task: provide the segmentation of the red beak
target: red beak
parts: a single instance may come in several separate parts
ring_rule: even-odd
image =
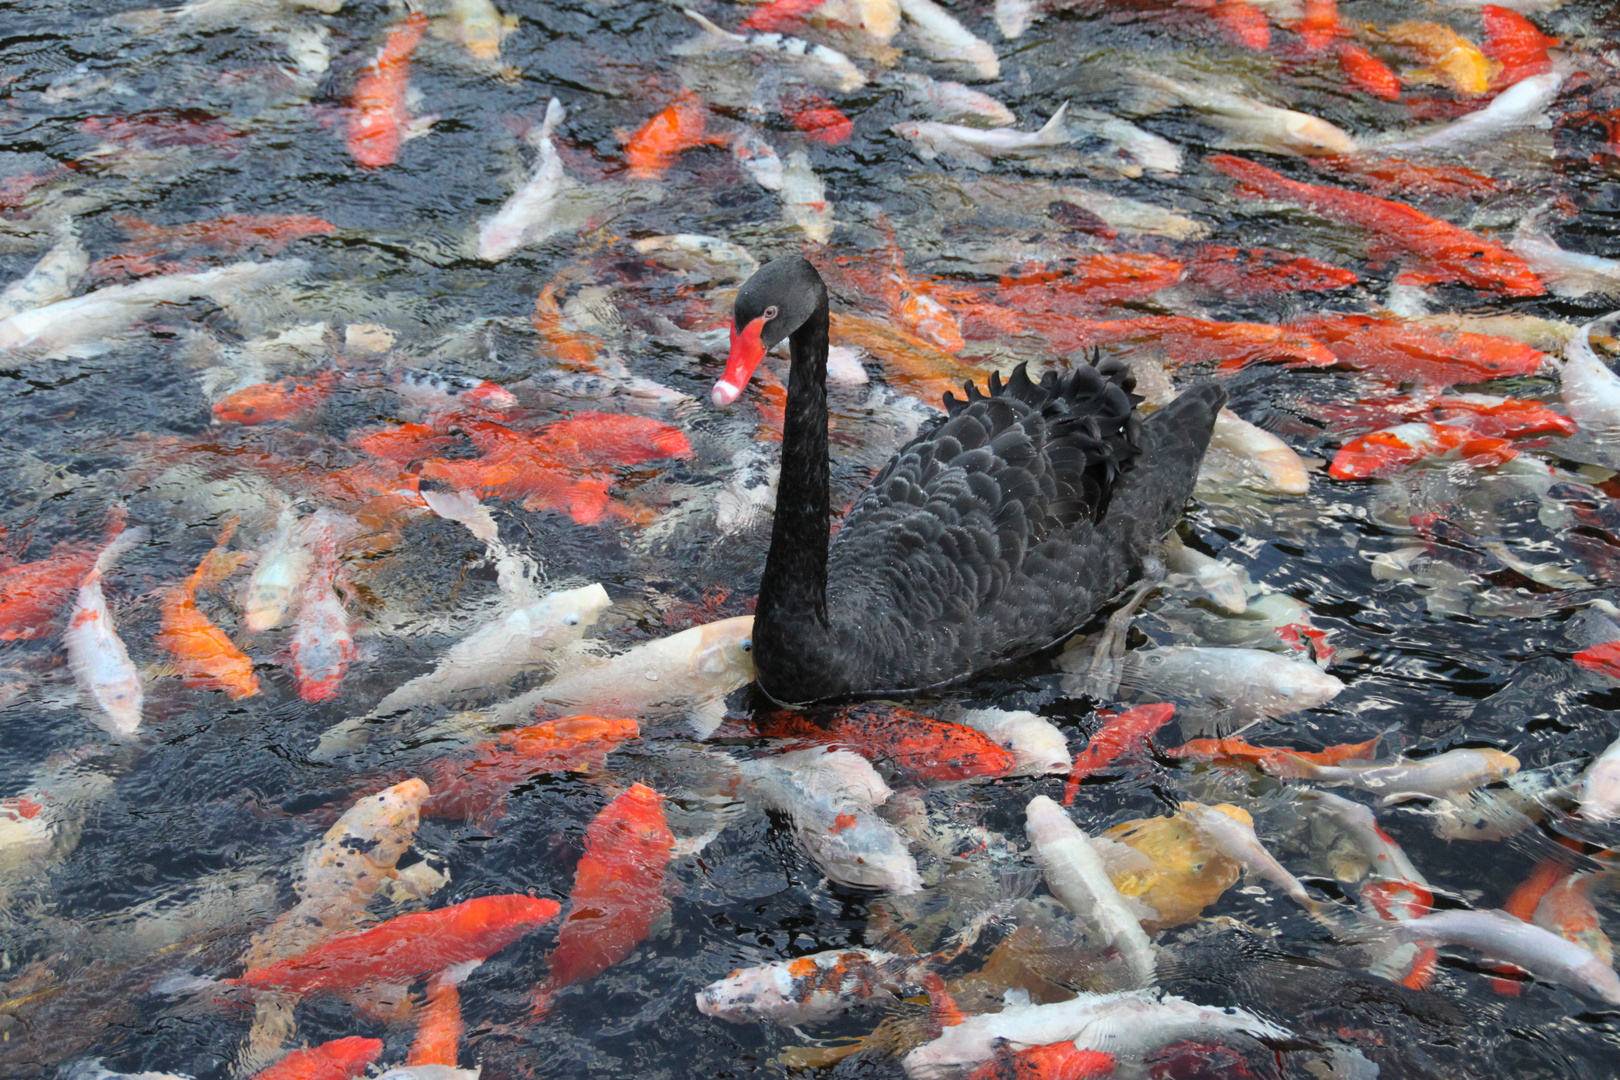
[[[729,405],[737,399],[766,353],[761,337],[765,318],[761,316],[754,319],[744,326],[739,334],[734,322],[730,334],[730,350],[726,367],[722,379],[716,383],[711,392],[711,399],[715,405]]]

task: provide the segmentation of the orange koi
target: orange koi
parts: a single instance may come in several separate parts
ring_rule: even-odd
[[[1545,287],[1518,255],[1494,241],[1426,214],[1404,204],[1341,188],[1296,182],[1251,161],[1218,153],[1205,161],[1240,182],[1237,193],[1294,202],[1324,216],[1366,229],[1375,235],[1375,248],[1412,257],[1422,264],[1416,269],[1409,268],[1402,277],[1415,283],[1459,282],[1486,291],[1523,296],[1546,294]]]
[[[532,1015],[537,1020],[546,1014],[555,995],[566,987],[589,979],[628,956],[646,936],[654,922],[669,908],[663,883],[674,840],[665,820],[661,794],[637,782],[607,805],[587,828],[584,853],[579,861],[568,914],[559,931],[557,948],[551,953],[549,973],[532,994]]]
[[[1284,362],[1301,366],[1332,366],[1338,362],[1323,344],[1290,328],[1251,323],[1215,322],[1182,316],[1146,316],[1132,319],[1104,321],[1049,315],[1026,315],[1025,327],[1044,335],[1056,350],[1079,351],[1096,345],[1125,342],[1151,342],[1163,350],[1170,361],[1184,364],[1216,360],[1222,370],[1238,369],[1253,363]]]
[[[1347,32],[1340,20],[1337,7],[1337,0],[1305,0],[1301,18],[1294,28],[1301,37],[1305,55],[1314,55],[1330,48],[1336,40]]]
[[[191,247],[207,246],[235,256],[257,251],[270,255],[280,254],[292,242],[309,236],[334,234],[337,228],[321,218],[308,215],[248,214],[231,214],[212,219],[171,226],[156,225],[128,215],[114,215],[114,221],[130,238],[124,249],[154,256],[162,252]]]
[[[537,297],[533,317],[534,325],[543,342],[558,359],[571,368],[594,373],[600,372],[597,356],[604,343],[592,335],[569,330],[564,323],[564,318],[556,297],[557,286],[554,281],[543,287]]]
[[[1384,62],[1353,42],[1339,41],[1336,48],[1336,56],[1342,73],[1353,87],[1386,100],[1398,100],[1401,91],[1399,78]]]
[[[1544,35],[1525,16],[1506,8],[1495,5],[1485,5],[1480,9],[1485,36],[1481,49],[1484,55],[1501,67],[1492,88],[1506,88],[1527,77],[1551,71],[1552,63],[1547,50],[1562,44],[1561,40]]]
[[[370,928],[331,937],[304,953],[247,972],[228,983],[305,995],[327,990],[355,989],[373,983],[406,983],[460,964],[482,961],[556,916],[561,909],[557,901],[518,894],[481,896],[446,908],[402,915]]]
[[[1435,419],[1465,426],[1482,436],[1513,439],[1538,434],[1572,435],[1577,429],[1575,421],[1548,408],[1540,402],[1508,398],[1495,398],[1485,395],[1461,395],[1434,399],[1431,405]]]
[[[705,134],[707,109],[696,93],[684,87],[669,105],[630,135],[620,134],[620,141],[625,144],[625,156],[629,166],[629,176],[635,179],[655,179],[668,169],[682,152],[699,146],[725,141]]]
[[[431,425],[422,423],[392,424],[367,433],[358,433],[350,437],[349,444],[380,459],[402,467],[454,445],[459,441],[454,436],[442,434]]]
[[[805,16],[822,4],[824,0],[770,0],[758,7],[740,26],[740,32],[774,33],[786,32],[796,28],[802,24]]]
[[[1569,873],[1574,863],[1573,857],[1562,851],[1539,860],[1526,878],[1518,885],[1501,906],[1501,910],[1525,922],[1532,922],[1543,897]],[[1521,993],[1521,984],[1514,979],[1493,979],[1489,981],[1497,993],[1515,997]],[[1511,965],[1493,969],[1501,973],[1510,975],[1519,970]],[[1573,841],[1561,840],[1568,846],[1573,846]]]
[[[459,1058],[460,1044],[465,1032],[461,1011],[458,987],[454,981],[439,976],[429,981],[426,1003],[419,1018],[417,1033],[406,1061],[406,1066],[427,1065],[457,1066]]]
[[[0,640],[25,640],[34,638],[46,630],[50,622],[75,592],[95,561],[96,550],[73,549],[68,552],[34,562],[9,567],[0,573]]]
[[[1415,81],[1439,81],[1463,96],[1478,96],[1488,92],[1493,74],[1499,68],[1477,46],[1444,24],[1424,21],[1406,21],[1381,28],[1366,25],[1363,29],[1368,36],[1391,45],[1431,66],[1406,73],[1408,79]]]
[[[1080,305],[1091,305],[1145,297],[1180,281],[1184,271],[1184,263],[1154,255],[1129,253],[1100,253],[1076,259],[1072,268],[1057,270],[1034,266],[1019,273],[1002,277],[996,299],[999,304],[1026,313],[1060,311],[1073,312]]]
[[[1106,767],[1125,752],[1141,745],[1175,715],[1175,705],[1167,703],[1154,703],[1135,707],[1122,714],[1108,716],[1101,727],[1093,734],[1086,748],[1076,755],[1065,789],[1064,806],[1072,805],[1082,780]]]
[[[1516,457],[1517,453],[1507,440],[1479,436],[1470,429],[1453,425],[1416,421],[1353,439],[1340,448],[1329,468],[1329,475],[1337,479],[1361,479],[1390,476],[1402,471],[1411,464],[1455,450],[1458,456],[1477,465],[1500,465]]]
[[[875,283],[859,285],[861,293],[879,295],[892,313],[910,332],[952,354],[963,351],[965,343],[958,320],[942,300],[972,301],[977,295],[932,278],[918,278],[906,269],[904,255],[895,232],[885,216],[879,214],[879,223],[885,234],[885,254],[888,264],[888,271],[880,275]]]
[[[1080,1080],[1111,1075],[1117,1066],[1114,1055],[1101,1051],[1077,1048],[1071,1041],[1012,1050],[1005,1047],[993,1058],[967,1075],[967,1080]]]
[[[278,421],[292,421],[300,419],[322,406],[331,395],[338,378],[336,371],[320,373],[312,383],[301,383],[292,378],[247,387],[231,394],[212,407],[216,422],[250,425]]]
[[[1186,280],[1229,298],[1241,298],[1265,294],[1304,291],[1329,291],[1344,288],[1357,283],[1359,278],[1356,272],[1309,258],[1263,248],[1238,248],[1213,244],[1200,245],[1186,265]]]
[[[805,90],[791,94],[782,101],[783,111],[794,127],[803,132],[809,140],[827,145],[836,145],[849,139],[853,133],[853,121],[824,96],[813,91]]]
[[[1573,654],[1573,659],[1577,666],[1612,677],[1620,678],[1620,641],[1604,643],[1583,649]]]
[[[863,347],[884,364],[889,384],[905,393],[936,405],[946,393],[961,394],[963,382],[983,382],[984,372],[967,365],[928,341],[884,322],[848,312],[832,312],[831,317],[831,338],[834,343]]]
[[[170,590],[163,598],[161,628],[155,640],[158,645],[173,654],[175,665],[184,683],[189,686],[222,690],[235,700],[257,695],[259,687],[251,659],[237,647],[225,633],[197,608],[195,598],[197,590],[215,585],[236,569],[249,554],[244,552],[228,553],[224,550],[238,523],[233,519],[225,525],[215,546],[183,584]]]
[[[1591,886],[1596,876],[1595,872],[1582,870],[1571,873],[1556,882],[1543,896],[1535,909],[1532,922],[1581,946],[1612,966],[1614,946],[1602,928],[1600,919],[1589,894]]]
[[[254,1075],[250,1080],[349,1080],[357,1075],[381,1053],[384,1045],[382,1040],[354,1036],[331,1041],[312,1048],[296,1050]]]
[[[1438,330],[1386,318],[1356,314],[1325,314],[1296,321],[1291,327],[1323,343],[1339,363],[1391,379],[1445,386],[1537,373],[1550,359],[1546,354],[1516,340],[1466,332]]]
[[[495,739],[477,745],[470,755],[439,759],[425,765],[432,795],[421,807],[422,816],[489,821],[499,816],[505,796],[515,786],[541,773],[582,770],[602,766],[608,753],[627,740],[638,737],[640,728],[635,720],[578,716],[541,723],[501,734]]]
[[[1381,196],[1397,194],[1410,198],[1442,198],[1475,200],[1482,196],[1499,193],[1504,189],[1493,177],[1459,165],[1420,164],[1397,158],[1356,157],[1326,157],[1309,159],[1313,166],[1336,176],[1355,181]]]
[[[425,13],[413,12],[404,21],[391,30],[385,43],[360,75],[348,112],[347,148],[352,157],[363,167],[377,168],[395,163],[406,136],[406,128],[410,120],[405,99],[408,86],[410,57],[422,40],[429,21]]]
[[[774,374],[761,367],[755,371],[759,392],[753,403],[760,416],[757,438],[763,441],[781,442],[784,438],[787,389]]]
[[[1429,890],[1409,881],[1385,880],[1363,884],[1359,897],[1385,921],[1407,921],[1423,917],[1432,910],[1433,896]],[[1378,972],[1392,978],[1396,971],[1404,969],[1407,974],[1394,980],[1411,989],[1425,989],[1431,981],[1438,964],[1438,951],[1431,946],[1404,945],[1397,948],[1392,955],[1374,966],[1374,971],[1400,963],[1403,967]]]
[[[1275,770],[1286,769],[1289,759],[1300,759],[1322,765],[1336,765],[1348,760],[1365,760],[1373,758],[1381,736],[1376,736],[1364,743],[1332,745],[1319,751],[1306,751],[1289,748],[1254,746],[1239,738],[1203,738],[1190,740],[1181,746],[1163,749],[1167,756],[1202,761],[1232,761],[1257,766],[1274,775],[1288,775]]]
[[[1003,777],[1014,767],[1014,755],[979,731],[962,725],[932,718],[908,709],[860,704],[840,712],[826,729],[796,713],[775,713],[761,729],[763,735],[824,743],[852,751],[875,762],[886,761],[900,777],[912,783],[942,782]]]
[[[1263,51],[1270,47],[1270,28],[1264,12],[1246,0],[1187,0],[1186,7],[1204,10],[1230,43],[1257,51]]]

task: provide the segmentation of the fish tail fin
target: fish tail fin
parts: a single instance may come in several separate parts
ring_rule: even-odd
[[[1036,134],[1042,141],[1055,144],[1068,141],[1069,136],[1067,130],[1067,114],[1070,104],[1066,101],[1058,108]]]

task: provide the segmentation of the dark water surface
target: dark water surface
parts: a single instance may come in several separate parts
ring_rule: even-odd
[[[439,119],[384,169],[360,168],[344,149],[342,109],[359,69],[402,13],[374,2],[284,20],[326,34],[330,70],[298,73],[278,32],[179,26],[143,35],[108,24],[128,3],[0,5],[0,177],[79,162],[0,219],[0,280],[22,277],[70,217],[93,260],[120,250],[123,214],[168,225],[234,213],[318,214],[336,229],[289,246],[309,267],[298,283],[242,303],[165,305],[100,356],[0,358],[0,518],[14,557],[40,560],[63,540],[98,540],[113,504],[152,533],[107,579],[119,631],[149,678],[141,739],[113,744],[78,697],[56,633],[3,645],[0,797],[31,791],[48,759],[71,752],[88,799],[77,844],[54,866],[5,868],[0,1076],[44,1076],[87,1056],[115,1069],[226,1077],[253,1015],[241,999],[149,991],[169,974],[235,975],[250,933],[292,903],[290,867],[374,778],[446,752],[394,736],[337,765],[310,758],[320,733],[429,667],[496,590],[480,544],[457,525],[420,512],[401,520],[400,543],[350,555],[362,652],[335,699],[308,705],[276,658],[287,632],[235,636],[255,659],[264,692],[238,702],[164,676],[156,634],[159,589],[188,575],[231,513],[245,516],[238,548],[262,546],[274,524],[255,473],[230,455],[271,454],[291,464],[273,482],[308,511],[320,473],[359,461],[342,443],[355,429],[399,418],[391,394],[347,383],[311,420],[246,429],[212,425],[204,373],[227,347],[303,324],[381,324],[397,336],[392,354],[303,357],[262,377],[311,376],[324,366],[496,379],[541,421],[583,405],[546,389],[558,362],[530,323],[536,295],[546,283],[631,371],[698,400],[646,409],[689,435],[692,458],[622,469],[614,490],[646,520],[582,526],[563,514],[492,502],[504,537],[537,558],[553,585],[601,581],[615,602],[596,634],[624,645],[751,609],[770,519],[721,535],[713,500],[756,444],[753,395],[729,411],[707,406],[724,339],[679,334],[722,327],[734,282],[680,279],[630,250],[631,239],[683,231],[727,238],[763,260],[800,249],[804,237],[720,145],[687,151],[655,185],[609,197],[593,222],[490,265],[473,257],[478,222],[498,209],[533,160],[523,135],[559,97],[565,164],[587,186],[621,158],[615,130],[636,130],[688,80],[711,105],[715,133],[754,123],[781,152],[805,148],[837,215],[830,257],[877,253],[891,224],[910,271],[985,289],[1017,261],[1058,259],[1094,242],[1034,184],[1078,184],[1182,212],[1218,243],[1279,247],[1357,270],[1362,283],[1345,290],[1232,300],[1161,297],[1098,310],[1104,319],[1170,312],[1261,322],[1380,306],[1397,267],[1368,265],[1359,232],[1277,204],[1233,200],[1232,183],[1199,161],[1218,134],[1183,108],[1140,121],[1184,149],[1180,176],[1112,178],[1003,162],[991,174],[1032,184],[1028,204],[965,205],[954,186],[973,170],[919,159],[890,125],[919,117],[884,83],[829,97],[855,121],[852,139],[831,148],[804,139],[774,105],[788,79],[764,66],[680,63],[668,50],[695,33],[678,8],[650,2],[503,4],[517,25],[500,50],[517,77],[496,79],[457,45],[429,36],[410,66],[414,113]],[[1614,681],[1575,667],[1575,613],[1610,593],[1616,534],[1556,516],[1557,493],[1489,471],[1442,464],[1387,481],[1334,481],[1318,470],[1303,498],[1204,484],[1181,529],[1188,541],[1302,603],[1340,652],[1330,671],[1347,685],[1330,705],[1252,727],[1251,741],[1310,747],[1387,735],[1386,748],[1418,755],[1466,746],[1501,748],[1565,781],[1618,735]],[[544,1023],[527,1024],[527,998],[556,939],[554,924],[502,951],[464,985],[465,1067],[481,1060],[487,1077],[720,1077],[782,1072],[775,1055],[810,1038],[864,1035],[886,1015],[921,1016],[916,1003],[867,1010],[806,1033],[700,1017],[693,992],[737,967],[877,939],[868,921],[887,901],[830,883],[795,847],[785,821],[749,812],[670,870],[671,915],[630,958],[562,996]],[[1168,987],[1204,1003],[1239,1004],[1285,1024],[1384,1029],[1413,1053],[1384,1075],[1620,1077],[1620,1013],[1541,982],[1500,997],[1476,954],[1452,950],[1420,1005],[1321,1014],[1355,996],[1345,969],[1219,954],[1184,928],[1163,939],[1183,967]],[[1411,124],[1408,106],[1352,93],[1329,61],[1285,62],[1220,41],[1194,11],[1172,19],[1118,5],[1055,14],[1007,43],[984,8],[953,9],[1001,55],[1001,79],[981,84],[1033,130],[1063,102],[1115,110],[1120,66],[1182,59],[1366,136]],[[451,874],[429,908],[507,891],[567,899],[588,822],[624,783],[644,780],[705,829],[681,721],[653,716],[601,774],[543,776],[519,788],[494,826],[424,821],[415,850]],[[1464,225],[1495,229],[1558,197],[1581,211],[1556,233],[1566,248],[1620,257],[1616,160],[1566,128],[1498,140],[1470,161],[1505,187],[1474,205],[1432,198],[1422,208]],[[1326,875],[1298,811],[1275,780],[1140,752],[1082,787],[1075,816],[1092,832],[1193,799],[1249,805],[1260,834],[1296,873]],[[1551,817],[1506,839],[1462,840],[1477,825],[1421,803],[1380,811],[1380,820],[1452,906],[1497,907],[1564,832],[1607,847],[1613,831]],[[1389,393],[1355,374],[1270,365],[1229,375],[1232,408],[1312,459],[1329,459],[1346,436],[1325,430],[1312,408]],[[1063,786],[1053,777],[929,792],[929,820],[962,865],[1023,870],[1023,805]],[[916,419],[869,387],[834,389],[834,507],[846,505]],[[946,695],[971,705],[1034,709],[1060,722],[1077,750],[1098,725],[1092,702],[1065,696],[1048,656]],[[1619,22],[1603,0],[1535,16],[1585,65],[1553,113],[1601,105]],[[1271,932],[1282,953],[1348,967],[1355,962],[1275,890],[1249,880],[1206,911]],[[402,1062],[413,1032],[328,995],[298,1006],[298,1045],[358,1034],[385,1039],[382,1063]],[[1606,311],[1603,301],[1515,300],[1441,286],[1433,309],[1584,321]],[[1276,1055],[1251,1049],[1165,1066],[1158,1075],[1310,1075],[1321,1046]],[[1151,603],[1137,629],[1157,644],[1200,642],[1215,616],[1174,591]],[[1477,41],[1474,13],[1351,0],[1342,14],[1357,23],[1442,18]],[[964,358],[994,367],[1052,355],[1038,336],[970,340]],[[105,149],[90,120],[138,113],[158,132]],[[1426,562],[1409,573],[1375,574],[1376,557],[1427,542]],[[1604,455],[1549,441],[1528,453],[1570,470]],[[837,1066],[840,1075],[901,1076],[898,1060],[873,1053]],[[1114,249],[1177,254],[1192,241],[1122,233]],[[962,923],[975,913],[926,897],[901,909]],[[1501,392],[1557,400],[1557,378],[1527,377]],[[1239,150],[1304,181],[1333,182],[1300,163]],[[1535,581],[1498,554],[1574,574]],[[704,12],[729,29],[748,7],[711,3]],[[197,913],[182,933],[144,920],[177,911]],[[898,68],[955,77],[910,49]],[[227,587],[203,606],[233,630]],[[1593,893],[1608,926],[1620,913],[1611,890]],[[923,853],[923,875],[935,883],[949,860]],[[1005,927],[950,969],[970,971]],[[760,705],[744,691],[730,699],[736,719]],[[196,269],[236,259],[195,248]],[[835,310],[863,299],[835,288]]]

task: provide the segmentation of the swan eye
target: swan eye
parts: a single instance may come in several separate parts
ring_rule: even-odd
[[[775,318],[779,313],[779,308],[775,305],[771,305],[764,309],[762,316],[765,321],[769,321]]]

